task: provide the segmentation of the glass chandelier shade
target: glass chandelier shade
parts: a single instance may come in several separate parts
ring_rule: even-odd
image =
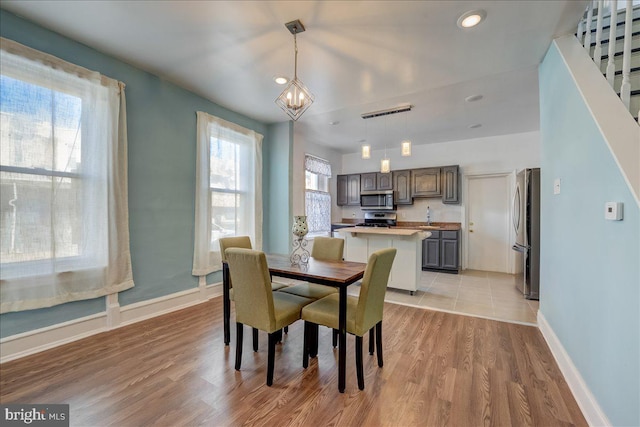
[[[409,140],[405,140],[401,142],[401,152],[402,156],[411,156],[411,141]]]
[[[362,153],[361,155],[362,159],[370,159],[371,155],[370,145],[366,144],[367,145],[362,145]]]
[[[389,173],[390,171],[390,159],[386,158],[385,158],[381,160],[381,173]]]
[[[278,106],[289,115],[290,118],[295,121],[309,108],[314,101],[315,97],[302,82],[297,77],[297,57],[298,53],[297,44],[297,39],[296,35],[299,30],[297,27],[293,27],[295,57],[294,62],[294,77],[275,101]],[[305,31],[303,27],[301,31]]]

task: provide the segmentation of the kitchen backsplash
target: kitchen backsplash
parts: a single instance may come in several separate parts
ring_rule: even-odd
[[[426,222],[427,218],[427,206],[430,210],[430,218],[432,222],[453,222],[462,223],[462,205],[456,205],[444,204],[438,199],[434,198],[424,199],[414,199],[414,204],[410,205],[398,206],[396,210],[398,217],[398,221],[405,221]],[[343,207],[341,215],[338,207],[338,218],[333,217],[333,222],[338,222],[343,218],[351,218],[364,219],[364,211],[359,207]]]

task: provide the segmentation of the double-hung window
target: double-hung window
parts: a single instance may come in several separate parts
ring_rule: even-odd
[[[196,216],[193,273],[199,277],[221,269],[221,256],[219,252],[219,239],[224,237],[246,235],[250,237],[254,248],[260,249],[262,233],[261,164],[261,149],[262,135],[240,126],[202,112],[197,112]]]
[[[330,234],[331,228],[331,197],[329,191],[329,179],[331,176],[331,166],[329,162],[323,159],[307,154],[305,157],[305,209],[309,231],[308,236],[326,236]]]
[[[75,300],[93,298],[133,287],[130,263],[128,227],[126,207],[126,133],[124,117],[124,85],[93,72],[3,38],[1,54],[0,95],[0,267],[2,312],[44,307]]]

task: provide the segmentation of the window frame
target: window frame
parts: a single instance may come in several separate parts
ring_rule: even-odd
[[[50,274],[50,263],[55,262],[54,273],[60,273],[103,268],[108,265],[108,260],[104,257],[95,256],[97,251],[93,250],[79,253],[75,255],[56,257],[54,253],[45,258],[21,261],[1,262],[3,279],[12,279],[19,276],[17,271],[22,271],[26,268],[34,273],[30,276],[39,276],[43,274]],[[86,84],[88,83],[79,81],[75,84],[68,82],[54,84],[36,76],[30,75],[20,76],[15,73],[7,73],[3,71],[3,75],[20,82],[40,87],[54,92],[79,98],[81,105],[79,121],[80,131],[79,137],[81,142],[80,157],[81,164],[85,164],[87,150],[82,148],[84,145],[92,143],[86,134],[86,121],[90,119],[86,107],[86,102],[78,85]],[[52,179],[61,178],[77,179],[82,181],[82,192],[91,191],[85,188],[85,183],[92,183],[92,189],[102,184],[95,182],[95,177],[83,171],[77,172],[68,172],[60,170],[37,167],[33,168],[4,164],[0,157],[0,172],[22,175],[26,177],[33,175],[47,177]],[[80,240],[106,245],[108,240],[108,235],[98,236],[96,229],[87,232],[87,228],[83,222],[79,229],[83,231]],[[80,222],[84,217],[82,210],[86,210],[86,202],[79,206]],[[86,246],[80,244],[79,248],[94,247],[90,245]],[[106,180],[102,185],[107,186]],[[66,74],[72,74],[68,70]]]

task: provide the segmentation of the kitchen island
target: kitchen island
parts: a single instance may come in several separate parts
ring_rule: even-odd
[[[422,240],[430,236],[430,232],[418,229],[398,228],[360,227],[356,226],[336,230],[345,241],[344,256],[346,261],[367,262],[369,255],[378,250],[391,247],[396,248],[397,252],[391,271],[388,286],[395,289],[408,290],[412,295],[416,290],[420,278],[422,263]]]

